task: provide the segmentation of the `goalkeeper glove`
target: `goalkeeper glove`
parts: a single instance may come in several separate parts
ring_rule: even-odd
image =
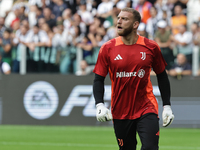
[[[163,108],[162,118],[163,120],[163,127],[167,127],[168,126],[173,122],[174,116],[172,112],[171,107],[170,105],[164,105]]]
[[[112,115],[109,109],[105,107],[106,106],[102,103],[98,103],[96,106],[97,110],[96,108],[96,117],[98,121],[103,122],[112,120]]]

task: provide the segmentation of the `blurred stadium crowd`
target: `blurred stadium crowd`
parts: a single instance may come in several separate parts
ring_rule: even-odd
[[[144,36],[157,42],[168,65],[166,69],[171,76],[184,75],[192,75],[193,53],[194,47],[199,47],[200,43],[200,0],[0,0],[0,66],[1,70],[4,74],[15,73],[19,73],[22,59],[26,59],[26,73],[58,73],[67,74],[86,75],[91,73],[95,65],[100,47],[107,41],[118,36],[115,27],[117,23],[117,16],[122,8],[126,7],[130,7],[134,8],[140,12],[142,17],[142,21],[138,29],[138,34]]]

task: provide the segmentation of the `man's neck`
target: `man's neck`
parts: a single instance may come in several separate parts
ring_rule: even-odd
[[[125,45],[132,45],[136,43],[138,39],[139,36],[138,36],[136,32],[132,33],[126,36],[122,36],[122,40]]]

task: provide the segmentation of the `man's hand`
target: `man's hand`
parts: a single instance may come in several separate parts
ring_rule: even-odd
[[[167,127],[168,126],[173,122],[174,116],[172,112],[171,107],[170,105],[166,105],[164,106],[163,107],[163,111],[162,115],[163,123],[163,127]]]
[[[105,107],[106,106],[102,103],[98,103],[96,106],[97,110],[96,108],[96,117],[99,122],[103,122],[112,120],[112,115],[109,109]]]

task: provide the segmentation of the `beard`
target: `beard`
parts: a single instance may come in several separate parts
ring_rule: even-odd
[[[129,28],[124,29],[121,31],[117,31],[118,35],[121,36],[126,36],[132,33],[133,27],[132,25],[128,27]]]

